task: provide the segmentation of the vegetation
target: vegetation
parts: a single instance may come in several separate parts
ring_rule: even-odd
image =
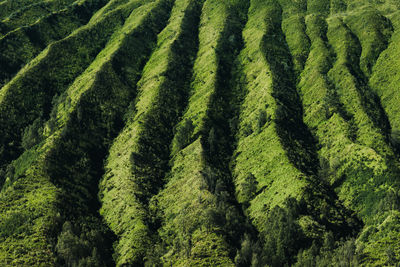
[[[27,63],[40,53],[46,46],[55,41],[62,39],[71,33],[76,29],[86,24],[89,20],[95,11],[99,9],[106,2],[88,0],[90,1],[85,0],[74,4],[65,9],[43,16],[32,24],[26,23],[23,27],[19,27],[10,32],[0,39],[0,45],[1,49],[0,58],[0,87],[7,81],[11,80],[14,75]]]
[[[215,0],[205,2],[202,11],[199,30],[199,47],[196,60],[193,67],[193,78],[187,107],[178,126],[172,145],[171,171],[166,175],[167,183],[162,191],[152,199],[151,204],[163,223],[159,230],[161,253],[163,264],[181,266],[203,265],[210,266],[232,266],[235,249],[239,247],[241,235],[241,228],[245,227],[243,218],[232,193],[229,168],[230,136],[228,119],[230,115],[220,111],[228,110],[231,94],[229,87],[232,78],[231,71],[233,67],[232,62],[241,45],[240,31],[243,26],[243,12],[247,7],[240,1],[231,1],[223,2]]]
[[[1,34],[5,35],[9,32],[14,30],[19,27],[31,24],[49,13],[56,12],[74,4],[73,1],[54,1],[48,2],[45,1],[37,3],[33,3],[30,5],[21,7],[21,8],[11,13],[7,17],[2,20]]]
[[[398,0],[50,0],[42,1],[0,0],[0,265],[11,266],[396,266],[400,260],[400,142],[399,97],[400,5]]]
[[[52,43],[27,65],[7,84],[2,89],[0,93],[0,121],[2,125],[0,132],[0,150],[3,152],[0,157],[0,166],[3,166],[18,157],[22,151],[20,145],[22,134],[25,128],[29,126],[38,116],[48,120],[52,107],[51,103],[55,95],[61,95],[80,73],[81,74],[105,45],[108,39],[130,13],[130,11],[138,6],[141,2],[133,1],[126,4],[116,7],[114,11],[109,13],[98,20],[92,21],[62,40],[57,42]],[[85,40],[84,44],[80,44],[82,40]],[[41,77],[39,80],[35,77]]]
[[[112,229],[120,238],[115,246],[116,264],[143,265],[148,256],[146,252],[154,245],[154,218],[149,214],[148,201],[157,192],[162,185],[168,164],[169,153],[168,144],[172,138],[172,129],[180,114],[185,101],[187,86],[187,80],[191,72],[192,59],[196,50],[196,37],[192,36],[196,32],[200,7],[196,1],[181,0],[175,2],[168,24],[162,32],[158,35],[156,47],[144,68],[140,79],[137,85],[138,96],[136,101],[131,103],[134,107],[126,115],[126,123],[124,128],[112,145],[106,165],[106,171],[100,186],[102,204],[101,213]],[[180,47],[186,47],[186,52],[180,52]]]
[[[28,11],[33,10],[38,7],[42,7],[44,9],[39,12],[35,12],[32,14],[27,14],[35,16],[41,16],[45,13],[61,9],[66,6],[74,2],[73,0],[67,0],[45,1],[38,1],[37,3],[33,3],[28,0],[23,0],[11,1],[7,0],[0,3],[1,10],[0,15],[1,20],[10,20],[19,15],[23,15],[24,11]]]

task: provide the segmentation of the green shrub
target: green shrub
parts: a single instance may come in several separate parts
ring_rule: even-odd
[[[28,150],[32,147],[40,143],[43,139],[43,119],[39,118],[37,118],[30,126],[26,127],[23,133],[21,144],[24,149]]]
[[[187,145],[189,144],[192,138],[192,134],[194,129],[193,123],[191,119],[185,119],[183,123],[179,125],[176,131],[172,145],[172,154],[176,153],[182,149]]]

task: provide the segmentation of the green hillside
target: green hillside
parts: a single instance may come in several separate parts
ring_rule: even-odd
[[[399,266],[400,258],[400,0],[26,0],[0,0],[0,266],[320,266]]]

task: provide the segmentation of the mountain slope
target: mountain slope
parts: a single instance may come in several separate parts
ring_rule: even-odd
[[[399,84],[400,4],[395,0],[68,0],[25,1],[3,0],[0,4],[0,263],[16,266],[294,266],[393,266],[400,261],[400,155]]]

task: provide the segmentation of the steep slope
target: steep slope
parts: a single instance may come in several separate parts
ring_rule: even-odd
[[[0,39],[0,48],[1,46],[0,61],[1,70],[0,83],[1,87],[11,79],[22,67],[36,56],[49,44],[65,37],[78,27],[82,26],[88,22],[92,14],[104,4],[104,2],[96,1],[88,1],[84,0],[58,12],[53,13],[38,20],[31,25],[17,28]],[[104,11],[110,4],[103,8]],[[20,46],[21,42],[24,45]]]
[[[27,151],[12,165],[16,167],[14,178],[7,181],[1,193],[2,221],[7,222],[3,227],[9,231],[3,231],[1,255],[4,262],[15,264],[54,264],[54,255],[48,250],[52,247],[57,251],[59,263],[74,264],[112,264],[110,250],[112,235],[101,222],[97,213],[97,181],[101,176],[103,159],[108,144],[121,126],[124,112],[131,100],[133,94],[132,87],[145,57],[145,50],[138,43],[142,44],[142,35],[148,35],[152,30],[156,31],[167,17],[168,8],[163,1],[147,4],[133,11],[124,23],[113,35],[107,45],[85,71],[56,102],[50,120],[40,128],[45,136],[45,141]],[[31,258],[23,255],[26,250],[35,251]],[[135,43],[138,49],[133,50],[136,54],[130,54],[132,47]],[[30,211],[29,216],[21,218],[26,210]],[[24,229],[22,237],[15,238]],[[13,198],[12,206],[6,204]],[[15,249],[22,253],[14,254]],[[35,257],[40,253],[46,256]],[[151,45],[151,36],[147,45]]]
[[[395,266],[400,260],[400,146],[399,93],[400,5],[398,0],[50,0],[41,1],[0,0],[0,265],[13,266],[362,266]]]
[[[226,113],[228,111],[230,73],[232,62],[238,46],[241,23],[238,16],[244,7],[240,1],[233,1],[229,4],[220,1],[206,0],[202,10],[199,31],[199,47],[193,69],[193,79],[190,90],[188,105],[177,126],[171,148],[171,169],[167,177],[165,188],[152,200],[152,204],[156,206],[156,211],[162,222],[159,232],[160,238],[160,249],[163,254],[163,263],[167,265],[186,266],[217,265],[232,266],[234,254],[242,231],[241,226],[243,221],[235,203],[230,186],[230,176],[228,168],[227,142],[229,137],[226,131]]]
[[[9,21],[14,19],[15,17],[20,18],[21,15],[27,19],[36,19],[41,16],[42,16],[46,13],[58,10],[74,2],[73,0],[58,0],[42,1],[34,2],[27,0],[19,0],[13,1],[9,0],[5,0],[0,3],[0,18],[4,21]]]
[[[51,103],[54,97],[63,93],[66,89],[91,62],[97,54],[105,45],[115,29],[121,25],[132,9],[140,5],[141,1],[134,1],[117,6],[113,11],[98,19],[92,21],[62,40],[52,43],[28,64],[8,83],[1,89],[0,96],[0,121],[2,125],[0,132],[0,151],[2,151],[0,159],[0,164],[2,167],[18,156],[21,152],[21,142],[24,129],[28,126],[33,123],[36,118],[48,120],[51,109]]]
[[[396,140],[398,140],[398,134],[400,127],[400,123],[398,115],[399,109],[398,101],[399,99],[398,84],[399,80],[398,59],[400,32],[400,16],[398,11],[394,12],[391,12],[386,16],[390,19],[394,29],[393,35],[391,37],[390,42],[386,50],[384,50],[378,59],[370,80],[370,84],[378,96],[380,97],[382,105],[386,112],[391,124],[393,137]]]
[[[305,121],[313,131],[320,144],[319,154],[322,174],[336,190],[340,199],[349,207],[357,211],[366,224],[357,244],[359,258],[367,265],[385,263],[383,254],[376,258],[368,247],[363,254],[363,247],[370,242],[365,232],[381,220],[391,220],[391,215],[388,216],[386,208],[382,210],[382,205],[398,186],[398,161],[392,146],[389,142],[390,125],[379,99],[368,84],[368,78],[377,58],[385,48],[391,31],[391,22],[370,4],[359,1],[356,4],[349,2],[346,9],[325,20],[325,14],[310,14],[307,19],[307,31],[312,43],[310,55],[298,86],[301,91],[305,114]],[[394,236],[387,230],[377,231],[379,236]],[[316,263],[325,265],[329,260]]]
[[[325,181],[321,181],[318,172],[318,164],[315,143],[307,127],[303,125],[301,103],[296,91],[295,74],[294,68],[301,71],[302,65],[299,57],[294,60],[295,66],[293,67],[289,47],[294,47],[308,38],[290,39],[291,45],[286,45],[286,40],[281,28],[281,14],[288,14],[277,1],[251,1],[248,22],[243,33],[245,46],[239,57],[243,76],[238,87],[244,97],[241,107],[239,120],[238,143],[233,161],[234,167],[234,176],[238,200],[248,209],[246,211],[260,233],[262,248],[260,263],[276,266],[295,263],[294,256],[299,249],[307,247],[314,240],[322,238],[319,228],[325,231],[335,230],[338,236],[346,236],[358,228],[359,221],[342,205],[333,191]],[[275,218],[281,218],[278,223],[273,223]],[[307,46],[305,52],[295,52],[307,55]],[[281,232],[287,232],[284,237]],[[295,27],[301,27],[298,23]]]
[[[192,59],[196,50],[196,32],[201,4],[196,1],[184,0],[177,0],[173,8],[169,22],[165,29],[158,35],[157,46],[144,68],[141,78],[137,85],[138,96],[136,101],[132,103],[131,109],[127,114],[127,122],[124,128],[112,145],[106,165],[106,172],[100,186],[101,192],[102,207],[101,212],[113,231],[120,237],[116,245],[117,265],[131,264],[135,265],[142,264],[147,252],[155,242],[153,237],[155,229],[148,208],[149,199],[157,192],[164,182],[164,176],[168,167],[169,150],[168,145],[172,138],[172,129],[181,113],[186,99],[189,76],[191,72]],[[185,47],[185,51],[181,51],[180,47]]]
[[[71,5],[79,4],[77,2],[69,1],[62,2],[52,1],[48,2],[44,1],[37,3],[32,3],[28,5],[22,7],[16,11],[12,13],[7,17],[1,21],[1,30],[0,34],[5,35],[10,32],[22,26],[28,25],[33,23],[42,17],[48,14],[59,11]]]

